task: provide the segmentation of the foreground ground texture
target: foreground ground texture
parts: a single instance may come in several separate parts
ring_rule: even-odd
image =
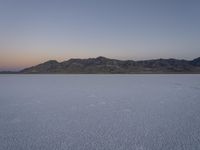
[[[0,75],[0,150],[162,150],[195,150],[200,149],[200,75]]]

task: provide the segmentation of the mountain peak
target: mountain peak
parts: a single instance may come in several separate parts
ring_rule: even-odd
[[[49,60],[45,62],[43,62],[47,64],[48,63],[60,63],[56,60]]]
[[[107,60],[108,58],[101,56],[97,57],[96,58],[96,59],[101,60]]]

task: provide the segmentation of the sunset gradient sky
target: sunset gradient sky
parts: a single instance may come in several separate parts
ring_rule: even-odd
[[[132,60],[159,58],[169,58],[192,59],[200,56],[200,0],[0,0],[0,70],[17,70],[43,62],[50,59],[54,59],[61,61],[71,58],[83,58],[103,56],[120,59],[134,59]]]

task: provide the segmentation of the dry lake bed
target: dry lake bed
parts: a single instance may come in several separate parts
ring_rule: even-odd
[[[0,150],[196,150],[200,149],[200,75],[0,75]]]

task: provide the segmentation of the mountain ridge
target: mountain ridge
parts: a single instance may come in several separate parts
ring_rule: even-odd
[[[161,59],[141,60],[137,61],[131,60],[124,60],[112,59],[101,56],[94,58],[83,59],[77,58],[73,58],[65,61],[59,62],[55,60],[50,60],[38,65],[23,69],[23,70],[19,71],[19,73],[26,74],[49,74],[53,73],[74,74],[125,74],[146,73],[180,73],[200,73],[200,57],[197,58],[192,60],[176,59],[171,58],[169,59],[165,59],[159,58]]]

